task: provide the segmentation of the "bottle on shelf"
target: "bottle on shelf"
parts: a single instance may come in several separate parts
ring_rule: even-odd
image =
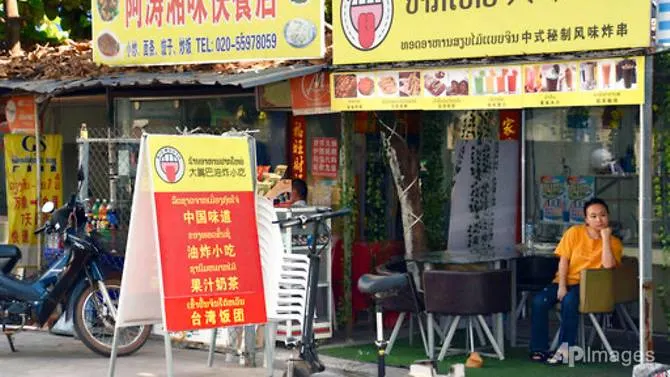
[[[98,229],[102,230],[106,230],[107,228],[108,223],[107,218],[107,212],[108,204],[106,199],[104,199],[99,209],[98,214]]]

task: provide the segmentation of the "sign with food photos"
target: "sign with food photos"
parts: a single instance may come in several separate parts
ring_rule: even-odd
[[[230,61],[322,58],[325,52],[323,23],[324,3],[318,0],[92,0],[91,18],[92,24],[93,59],[97,63],[118,66],[183,64],[190,63],[210,63]]]
[[[555,53],[649,47],[650,41],[651,1],[645,0],[402,0],[333,0],[333,57],[334,65],[407,61],[419,61]],[[665,26],[661,21],[659,29],[663,32]]]
[[[504,109],[550,107],[622,105],[644,104],[644,57],[633,57],[561,62],[549,62],[533,64],[472,67],[457,67],[391,71],[339,72],[331,74],[331,105],[334,110],[342,111],[391,110],[451,110]]]

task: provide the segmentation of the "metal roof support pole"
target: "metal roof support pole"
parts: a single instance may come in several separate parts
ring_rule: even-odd
[[[36,209],[35,218],[35,226],[41,221],[41,196],[42,192],[41,188],[42,174],[41,149],[40,142],[41,136],[40,127],[40,117],[43,113],[41,106],[47,107],[48,103],[35,103],[35,139],[36,167],[36,186],[35,211]],[[42,233],[36,235],[37,239],[37,273],[42,269]],[[35,102],[37,99],[35,96]]]
[[[653,321],[653,300],[652,267],[653,257],[651,243],[652,230],[651,226],[652,210],[652,176],[653,170],[651,164],[652,142],[652,106],[653,84],[653,55],[649,54],[645,60],[645,102],[640,107],[640,141],[639,194],[639,290],[639,335],[640,363],[648,362],[646,352],[653,352]]]

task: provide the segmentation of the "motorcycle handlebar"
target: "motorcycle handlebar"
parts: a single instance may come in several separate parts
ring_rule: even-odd
[[[331,218],[338,217],[350,214],[351,210],[349,208],[345,208],[336,211],[332,211],[328,210],[322,212],[318,210],[318,213],[310,215],[300,215],[296,217],[274,221],[273,223],[278,223],[281,228],[288,228],[298,226],[306,225],[306,224],[320,220]]]

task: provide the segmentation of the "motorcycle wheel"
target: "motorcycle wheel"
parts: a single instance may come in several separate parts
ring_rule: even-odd
[[[81,341],[92,351],[103,356],[110,357],[115,325],[115,321],[104,302],[103,296],[96,284],[85,289],[78,299],[75,306],[73,322],[75,331]],[[117,344],[117,356],[126,356],[135,352],[143,346],[151,335],[152,326],[146,325],[144,326],[124,327],[119,330],[119,338]],[[113,304],[118,308],[118,301],[120,294],[120,279],[108,279],[104,281]]]

